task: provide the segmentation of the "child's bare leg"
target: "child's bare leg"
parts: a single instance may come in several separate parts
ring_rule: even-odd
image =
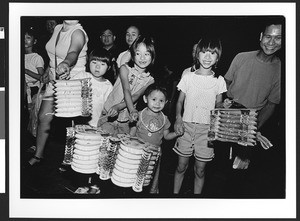
[[[186,157],[178,156],[178,163],[174,176],[174,185],[173,192],[174,194],[178,194],[181,188],[182,183],[184,178],[185,171],[187,170],[189,162],[189,157]]]
[[[201,194],[203,187],[205,179],[205,170],[206,162],[201,161],[197,160],[195,160],[194,169],[195,176],[194,183],[194,194]]]
[[[39,158],[43,158],[43,155],[46,142],[49,136],[50,126],[50,124],[53,118],[52,111],[53,113],[53,101],[49,100],[43,100],[41,106],[39,113],[39,118],[37,130],[36,145],[36,151],[35,156]],[[28,162],[32,165],[38,162],[39,162],[39,160],[35,158],[31,158]]]

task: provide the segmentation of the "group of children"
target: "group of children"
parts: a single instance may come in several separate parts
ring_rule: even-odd
[[[201,194],[204,183],[204,174],[206,163],[212,160],[214,156],[214,149],[208,145],[207,137],[210,117],[210,110],[223,106],[222,93],[226,92],[226,84],[224,78],[212,70],[220,59],[222,52],[221,42],[216,39],[208,39],[202,38],[195,47],[193,67],[185,70],[177,87],[180,92],[176,105],[176,120],[174,124],[174,131],[170,129],[171,123],[166,115],[162,112],[167,102],[167,91],[162,87],[156,84],[151,72],[156,56],[154,40],[150,37],[136,34],[132,44],[126,53],[127,61],[119,66],[119,75],[114,85],[104,78],[105,73],[111,68],[111,59],[109,54],[105,49],[96,48],[90,53],[88,61],[88,72],[82,74],[81,78],[90,77],[92,82],[93,98],[93,107],[92,118],[88,123],[92,126],[101,128],[113,135],[120,133],[126,133],[139,138],[156,146],[160,146],[163,139],[169,140],[178,138],[173,149],[178,155],[178,162],[174,178],[174,194],[178,194],[181,188],[185,172],[188,166],[190,157],[194,155],[195,159],[194,171],[195,175],[194,182],[194,194]],[[38,74],[26,69],[26,82],[29,87],[31,83],[38,82],[43,71],[41,59],[37,56],[35,66]],[[26,48],[32,48],[35,43],[34,36],[27,32],[25,36],[26,60],[29,55],[35,55],[32,50]],[[160,166],[159,160],[150,191],[152,193],[158,193],[158,181]],[[139,111],[136,107],[136,103],[141,96],[147,107]],[[25,61],[26,68],[29,62]]]

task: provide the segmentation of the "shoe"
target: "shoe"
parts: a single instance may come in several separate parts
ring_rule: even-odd
[[[40,166],[44,163],[44,159],[36,156],[35,155],[30,159],[35,159],[36,160],[32,165],[28,160],[27,165],[29,167],[36,167]]]
[[[88,194],[88,192],[89,188],[87,187],[78,187],[74,193],[77,194]]]
[[[34,146],[29,147],[26,151],[29,153],[35,153],[36,150],[36,146],[32,145]]]
[[[91,194],[100,194],[100,189],[97,185],[93,185],[91,186],[90,187],[88,193]]]

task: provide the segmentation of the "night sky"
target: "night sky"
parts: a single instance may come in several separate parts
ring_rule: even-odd
[[[98,16],[86,16],[82,17],[77,17],[89,36],[89,49],[95,47],[100,41],[99,37],[102,29],[105,27],[112,27],[117,37],[116,44],[122,51],[126,49],[125,36],[126,29],[131,25],[135,25],[140,28],[141,32],[153,36],[155,40],[157,53],[156,66],[167,64],[176,74],[181,74],[183,70],[191,65],[192,59],[191,53],[193,44],[197,42],[204,35],[211,35],[220,38],[223,48],[222,56],[218,64],[218,70],[222,76],[225,74],[232,60],[237,53],[245,51],[257,50],[259,47],[259,37],[264,21],[269,17],[265,16],[108,16],[104,17]],[[45,33],[45,20],[50,17],[21,17],[22,28],[28,25],[35,27],[41,35]],[[62,17],[54,17],[62,20]]]

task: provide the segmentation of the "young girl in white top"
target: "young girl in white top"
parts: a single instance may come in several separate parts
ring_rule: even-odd
[[[131,26],[127,28],[126,33],[126,37],[125,35],[126,42],[128,46],[128,50],[124,51],[120,53],[117,59],[117,64],[119,69],[123,64],[124,64],[130,61],[131,58],[130,51],[129,49],[135,40],[140,34],[140,33],[139,29],[135,26]]]
[[[131,58],[130,62],[121,66],[119,76],[114,85],[113,90],[105,103],[103,114],[109,117],[117,117],[117,119],[112,122],[100,123],[98,125],[108,132],[114,135],[118,133],[129,133],[129,121],[136,121],[138,117],[138,112],[135,107],[138,100],[148,86],[154,83],[154,79],[149,72],[155,61],[155,51],[153,38],[149,37],[139,36],[130,48]]]
[[[178,194],[180,191],[185,172],[188,167],[190,157],[194,154],[195,160],[194,171],[195,175],[194,182],[194,194],[201,194],[204,183],[205,171],[205,167],[207,162],[212,160],[214,156],[214,152],[213,148],[209,147],[207,137],[210,119],[210,111],[216,107],[222,106],[222,93],[226,91],[226,84],[224,79],[222,76],[218,76],[212,69],[217,63],[221,56],[222,49],[220,40],[214,39],[203,39],[198,42],[195,55],[196,56],[195,65],[196,70],[185,71],[177,87],[180,92],[176,107],[176,121],[174,125],[174,130],[179,134],[184,132],[183,136],[179,137],[173,149],[178,155],[178,162],[174,177],[174,194]],[[182,109],[184,105],[184,111],[182,117]]]
[[[35,52],[34,47],[37,43],[36,33],[32,27],[29,28],[29,29],[25,31],[25,40],[24,44],[25,48],[25,75],[26,89],[27,99],[28,109],[32,103],[32,97],[37,91],[40,86],[41,81],[40,83],[41,78],[44,73],[44,63],[43,59],[39,54]],[[32,94],[32,90],[36,90],[33,92]]]
[[[91,78],[92,98],[92,113],[91,118],[88,123],[90,125],[97,128],[97,124],[103,110],[104,104],[112,90],[113,87],[110,81],[103,77],[111,67],[112,63],[110,53],[102,48],[97,48],[91,52],[89,56],[89,72],[80,78]]]

